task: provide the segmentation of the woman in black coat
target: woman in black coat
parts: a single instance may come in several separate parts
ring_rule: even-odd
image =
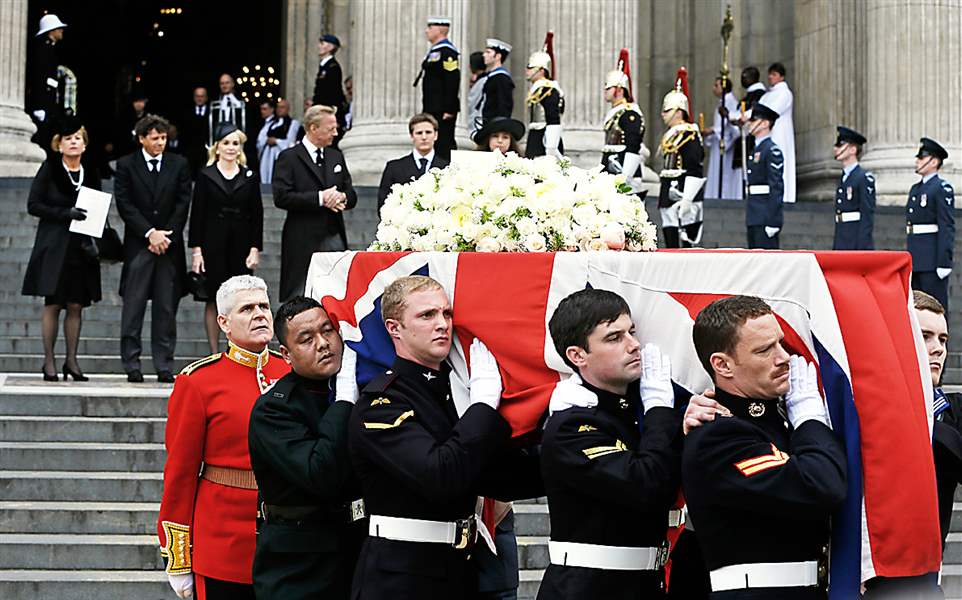
[[[82,321],[82,309],[101,299],[101,279],[96,247],[90,237],[69,232],[70,221],[87,219],[84,210],[74,206],[81,186],[101,190],[100,179],[94,168],[83,165],[81,159],[88,142],[87,132],[76,118],[63,119],[52,141],[53,156],[42,164],[32,184],[28,199],[28,213],[40,219],[33,248],[25,274],[22,295],[44,296],[45,304],[42,316],[42,333],[44,352],[43,376],[45,381],[58,381],[54,352],[61,309],[67,308],[63,326],[66,345],[66,360],[62,368],[65,380],[69,376],[78,381],[87,381],[76,360]]]
[[[243,151],[246,135],[231,123],[221,124],[215,133],[215,142],[209,153],[208,165],[199,172],[193,192],[188,242],[192,250],[192,272],[206,275],[203,294],[194,296],[206,303],[205,325],[212,354],[219,351],[219,328],[217,321],[216,293],[221,284],[233,275],[252,274],[259,264],[259,253],[263,246],[263,209],[259,179],[256,173],[246,167],[246,157]]]

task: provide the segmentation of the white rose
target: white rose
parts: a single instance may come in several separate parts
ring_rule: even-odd
[[[522,238],[522,244],[525,250],[531,252],[541,252],[545,251],[547,246],[546,241],[543,235],[537,233],[533,233]]]
[[[500,243],[493,237],[487,236],[480,239],[476,245],[476,250],[479,252],[498,252],[502,250]]]
[[[625,232],[622,226],[617,223],[607,223],[601,228],[600,238],[610,250],[622,250],[625,245]]]
[[[599,238],[593,238],[586,240],[582,243],[582,247],[584,251],[604,251],[608,250],[607,244]]]
[[[538,232],[538,224],[534,219],[527,217],[516,220],[518,221],[515,224],[517,230],[522,237],[535,234]]]

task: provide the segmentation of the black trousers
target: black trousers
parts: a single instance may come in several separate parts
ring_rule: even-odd
[[[664,238],[666,248],[689,248],[694,247],[692,243],[681,239],[680,233],[680,229],[683,229],[688,239],[692,240],[696,239],[703,224],[702,222],[688,224],[681,228],[677,227],[662,227],[662,231]]]
[[[195,588],[197,600],[255,600],[255,597],[253,585],[233,582],[215,579],[199,575],[195,575]]]
[[[771,237],[765,233],[765,226],[747,226],[747,240],[749,249],[780,249],[779,237],[780,232]]]
[[[707,600],[711,592],[709,573],[705,564],[701,550],[694,532],[689,530],[683,530],[671,554],[671,567],[667,595],[668,600]]]
[[[455,137],[455,128],[457,120],[456,116],[450,119],[443,119],[441,113],[431,113],[439,123],[438,132],[438,138],[435,144],[435,151],[438,156],[446,160],[450,160],[451,151],[457,148]]]
[[[950,275],[941,280],[935,272],[912,272],[911,284],[913,289],[925,292],[934,297],[940,302],[947,313],[949,308],[948,303],[948,282]]]
[[[121,318],[121,359],[125,371],[141,370],[142,341],[141,336],[147,301],[151,299],[151,350],[155,371],[172,371],[176,338],[176,315],[180,297],[180,285],[178,281],[178,270],[174,263],[174,257],[167,254],[156,256],[145,247],[132,257],[128,257]]]

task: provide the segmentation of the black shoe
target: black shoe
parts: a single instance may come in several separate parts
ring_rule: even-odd
[[[157,381],[160,383],[174,383],[175,378],[172,372],[167,370],[157,372]]]
[[[144,383],[144,376],[140,370],[134,370],[127,373],[127,378],[128,382],[133,383]]]
[[[83,382],[89,381],[89,377],[85,376],[79,369],[76,372],[68,368],[69,367],[64,363],[63,368],[64,381],[68,381],[68,376],[73,378],[74,381]]]
[[[45,369],[42,369],[43,379],[46,382],[55,382],[59,381],[58,375],[56,373],[52,374],[47,373]]]

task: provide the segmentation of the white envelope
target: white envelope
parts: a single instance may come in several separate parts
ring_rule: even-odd
[[[88,235],[97,238],[102,238],[112,198],[111,194],[85,187],[81,187],[75,204],[76,208],[84,208],[87,212],[87,218],[82,221],[72,220],[69,227],[69,231],[80,234]]]

